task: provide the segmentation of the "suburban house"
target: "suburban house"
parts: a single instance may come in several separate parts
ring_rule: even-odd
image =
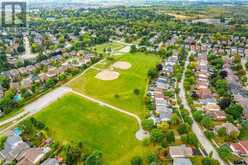
[[[43,165],[59,165],[59,161],[57,159],[53,158],[50,158],[46,160],[42,163],[40,164]]]
[[[173,161],[173,165],[192,165],[192,163],[190,159],[188,158],[174,158]]]
[[[190,147],[185,146],[187,145],[182,145],[178,146],[170,146],[169,149],[169,154],[171,158],[182,158],[189,157],[193,155],[193,149]]]
[[[203,105],[203,110],[208,112],[209,111],[220,111],[220,109],[219,105],[218,105],[214,103],[215,104],[208,104],[204,106]]]
[[[236,143],[232,143],[231,142],[230,147],[232,151],[233,152],[242,156],[248,156],[248,140],[242,140],[244,141],[240,141]]]
[[[44,158],[46,154],[50,151],[50,148],[30,148],[24,151],[20,154],[18,156],[16,159],[18,163],[16,164],[19,165],[35,165],[41,162]]]
[[[214,120],[222,121],[226,119],[226,113],[222,111],[207,111],[206,114],[207,115],[213,119]]]
[[[3,160],[7,161],[11,161],[15,160],[18,156],[20,154],[24,151],[30,148],[28,144],[22,141],[21,137],[13,133],[12,132],[10,136],[9,136],[4,144],[4,148],[1,152],[0,150],[0,159]]]
[[[215,127],[216,133],[219,129],[224,128],[225,128],[226,132],[227,135],[231,135],[234,131],[235,132],[239,133],[240,132],[238,128],[231,123],[224,123],[221,125],[219,125]]]
[[[30,88],[31,87],[33,82],[31,77],[29,77],[27,78],[22,80],[21,82],[21,86],[24,88]]]

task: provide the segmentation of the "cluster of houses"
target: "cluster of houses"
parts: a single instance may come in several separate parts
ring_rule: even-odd
[[[192,163],[190,159],[188,158],[195,156],[194,151],[191,147],[187,147],[187,146],[183,144],[184,145],[174,146],[170,146],[169,149],[169,155],[171,159],[172,157],[173,161],[173,165],[192,165]]]
[[[87,64],[91,62],[92,54],[88,53],[77,53],[73,54],[69,53],[65,53],[62,57],[62,55],[57,55],[50,58],[51,59],[44,60],[40,62],[33,65],[28,65],[28,66],[10,70],[2,72],[1,75],[8,77],[11,81],[9,85],[10,85],[10,89],[16,90],[24,88],[25,89],[32,87],[32,84],[36,83],[40,83],[44,82],[50,78],[54,78],[68,70],[70,68],[76,67],[80,67]],[[4,89],[0,87],[0,98],[4,96]],[[38,69],[43,67],[47,67],[46,73]],[[54,67],[53,63],[55,60],[57,63]],[[37,70],[39,70],[40,73],[37,73]]]
[[[231,91],[233,96],[234,96],[234,100],[238,102],[242,107],[244,111],[244,113],[243,117],[246,119],[248,119],[248,104],[247,91],[240,83],[238,78],[233,72],[231,68],[231,61],[229,59],[225,59],[225,63],[223,67],[223,68],[228,74],[227,73],[227,78],[229,85]]]
[[[248,38],[236,36],[230,36],[228,40],[216,41],[211,40],[212,36],[210,33],[207,40],[203,43],[196,42],[194,37],[190,36],[185,39],[186,48],[188,48],[194,51],[212,51],[215,53],[220,54],[224,54],[229,55],[229,56],[238,54],[242,57],[247,56],[248,54],[248,48],[247,46],[248,42]]]
[[[209,87],[209,81],[208,62],[206,53],[199,53],[197,59],[197,70],[196,74],[197,76],[196,93],[199,99],[199,103],[202,107],[202,110],[208,115],[215,120],[225,120],[226,116],[225,112],[221,111],[221,110],[216,100],[214,95],[211,91]]]
[[[46,159],[46,155],[48,154],[51,149],[48,147],[49,143],[45,144],[44,147],[31,147],[28,143],[24,142],[17,131],[11,131],[8,136],[4,144],[3,148],[0,152],[0,162],[6,164],[14,162],[18,162],[15,164],[20,165],[35,165],[39,164],[44,165],[59,165],[59,164],[61,160],[58,158],[50,158]]]
[[[161,71],[165,74],[161,74],[150,87],[149,90],[149,94],[150,92],[152,97],[154,101],[154,103],[155,111],[151,113],[151,117],[150,117],[155,123],[159,123],[163,121],[169,121],[173,112],[171,104],[169,99],[167,98],[165,98],[165,93],[164,95],[165,90],[169,90],[174,88],[174,86],[172,86],[171,80],[169,77],[173,71],[173,66],[177,63],[178,59],[177,52],[174,52],[174,54],[166,60],[165,65],[164,63],[163,71]]]

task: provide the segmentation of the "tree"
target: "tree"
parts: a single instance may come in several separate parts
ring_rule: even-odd
[[[214,124],[213,125],[213,120],[209,117],[208,116],[204,116],[202,120],[201,119],[201,123],[204,127],[208,129],[213,128]]]
[[[140,90],[136,88],[135,90],[134,88],[134,93],[135,95],[139,95],[140,94]]]
[[[204,132],[207,138],[211,140],[211,138],[212,140],[215,136],[214,132],[206,130],[205,132]]]
[[[193,114],[193,118],[198,122],[200,122],[202,119],[204,115],[202,111],[194,111]]]
[[[175,141],[175,136],[173,131],[168,131],[166,134],[166,138],[168,143],[174,143]]]
[[[164,131],[165,133],[169,128],[169,124],[166,122],[165,121],[161,122],[158,126],[158,128]]]
[[[142,125],[145,130],[152,130],[153,129],[155,125],[154,126],[154,121],[151,119],[146,119],[142,121]]]
[[[240,119],[241,115],[242,117],[243,111],[243,107],[242,109],[241,105],[233,103],[231,103],[231,105],[227,108],[226,108],[225,112],[231,115],[233,118],[233,119],[237,120],[235,119]]]
[[[230,139],[232,140],[236,140],[239,136],[239,132],[237,131],[232,131],[229,136]]]
[[[227,106],[228,108],[231,103],[231,99],[228,97],[223,97],[225,98],[221,98],[218,103],[218,104],[221,108],[222,109],[224,110],[225,108],[226,110]]]
[[[154,164],[155,163],[156,165],[157,159],[156,154],[152,154],[154,153],[150,154],[147,156],[147,160],[150,165]]]
[[[228,76],[228,72],[224,70],[223,69],[220,73],[221,78],[224,79]]]
[[[102,153],[98,151],[96,151],[94,152],[86,158],[85,163],[85,165],[99,165],[103,164],[101,158],[102,160]]]
[[[172,114],[171,119],[171,124],[176,125],[179,123],[179,116],[178,118],[177,114]]]
[[[148,77],[151,79],[153,79],[157,77],[158,75],[158,71],[154,68],[152,68],[148,70]]]
[[[5,136],[0,136],[0,149],[2,150],[4,148],[4,144],[7,139],[7,137]]]
[[[158,64],[157,63],[156,68],[158,71],[162,71],[163,69],[163,65],[162,64]]]
[[[184,134],[189,132],[190,128],[190,127],[188,123],[182,123],[178,126],[177,130],[179,133],[180,134]]]
[[[143,161],[141,157],[140,156],[137,156],[133,157],[131,161],[131,165],[143,165]]]
[[[217,132],[219,136],[225,136],[226,134],[226,128],[224,127],[220,127],[222,128],[219,128]]]
[[[187,144],[193,145],[197,147],[198,147],[199,143],[197,138],[195,134],[191,133],[189,134],[183,135],[182,137],[182,141]]]
[[[232,153],[231,152],[227,146],[222,146],[217,149],[217,150],[221,158],[226,161],[231,157],[232,157]]]
[[[136,45],[131,45],[130,52],[132,53],[137,52],[137,48]]]
[[[151,132],[151,139],[153,142],[162,143],[162,142],[164,138],[164,134],[162,130],[158,129],[153,129]]]

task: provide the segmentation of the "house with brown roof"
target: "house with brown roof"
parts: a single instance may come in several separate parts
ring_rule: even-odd
[[[11,82],[10,85],[10,89],[14,90],[18,90],[20,87],[20,86],[19,82]]]
[[[18,156],[16,159],[18,163],[16,164],[19,165],[34,165],[38,164],[43,160],[45,156],[50,150],[50,148],[31,148],[29,149],[28,149],[24,151],[19,155]]]
[[[214,103],[212,104],[208,104],[204,106],[203,105],[203,110],[208,111],[220,111],[220,109],[219,105],[218,105]]]
[[[59,74],[57,69],[56,68],[52,68],[48,70],[47,74],[48,78],[52,78],[58,75]]]
[[[29,77],[27,78],[22,80],[21,82],[21,86],[24,88],[31,88],[32,86],[32,84],[33,82],[31,77]]]
[[[222,111],[207,111],[206,114],[214,120],[222,121],[226,119],[226,113]]]
[[[181,145],[179,146],[170,146],[169,149],[169,154],[171,158],[180,158],[193,156],[193,149],[190,147],[185,146],[187,145]]]

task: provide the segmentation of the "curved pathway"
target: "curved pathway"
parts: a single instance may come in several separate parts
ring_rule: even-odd
[[[185,109],[187,109],[190,113],[191,118],[193,119],[192,130],[195,134],[197,137],[200,143],[209,155],[212,151],[213,155],[213,158],[219,161],[220,163],[220,165],[225,165],[224,161],[219,157],[218,153],[212,144],[206,137],[203,131],[196,121],[194,119],[192,115],[190,106],[188,104],[187,99],[186,101],[185,91],[183,83],[185,78],[185,74],[187,67],[189,63],[189,58],[191,54],[191,52],[188,53],[187,59],[185,63],[183,74],[181,81],[179,84],[179,87],[180,91],[179,95],[182,101],[182,103]]]
[[[143,130],[142,125],[142,123],[140,117],[135,114],[122,109],[109,104],[104,102],[91,97],[83,94],[72,89],[71,88],[71,92],[86,99],[99,104],[102,106],[104,106],[112,109],[119,112],[127,115],[132,117],[136,119],[137,123],[138,123],[139,129],[136,133],[136,138],[139,140],[143,140],[150,135],[149,134],[149,133]]]

